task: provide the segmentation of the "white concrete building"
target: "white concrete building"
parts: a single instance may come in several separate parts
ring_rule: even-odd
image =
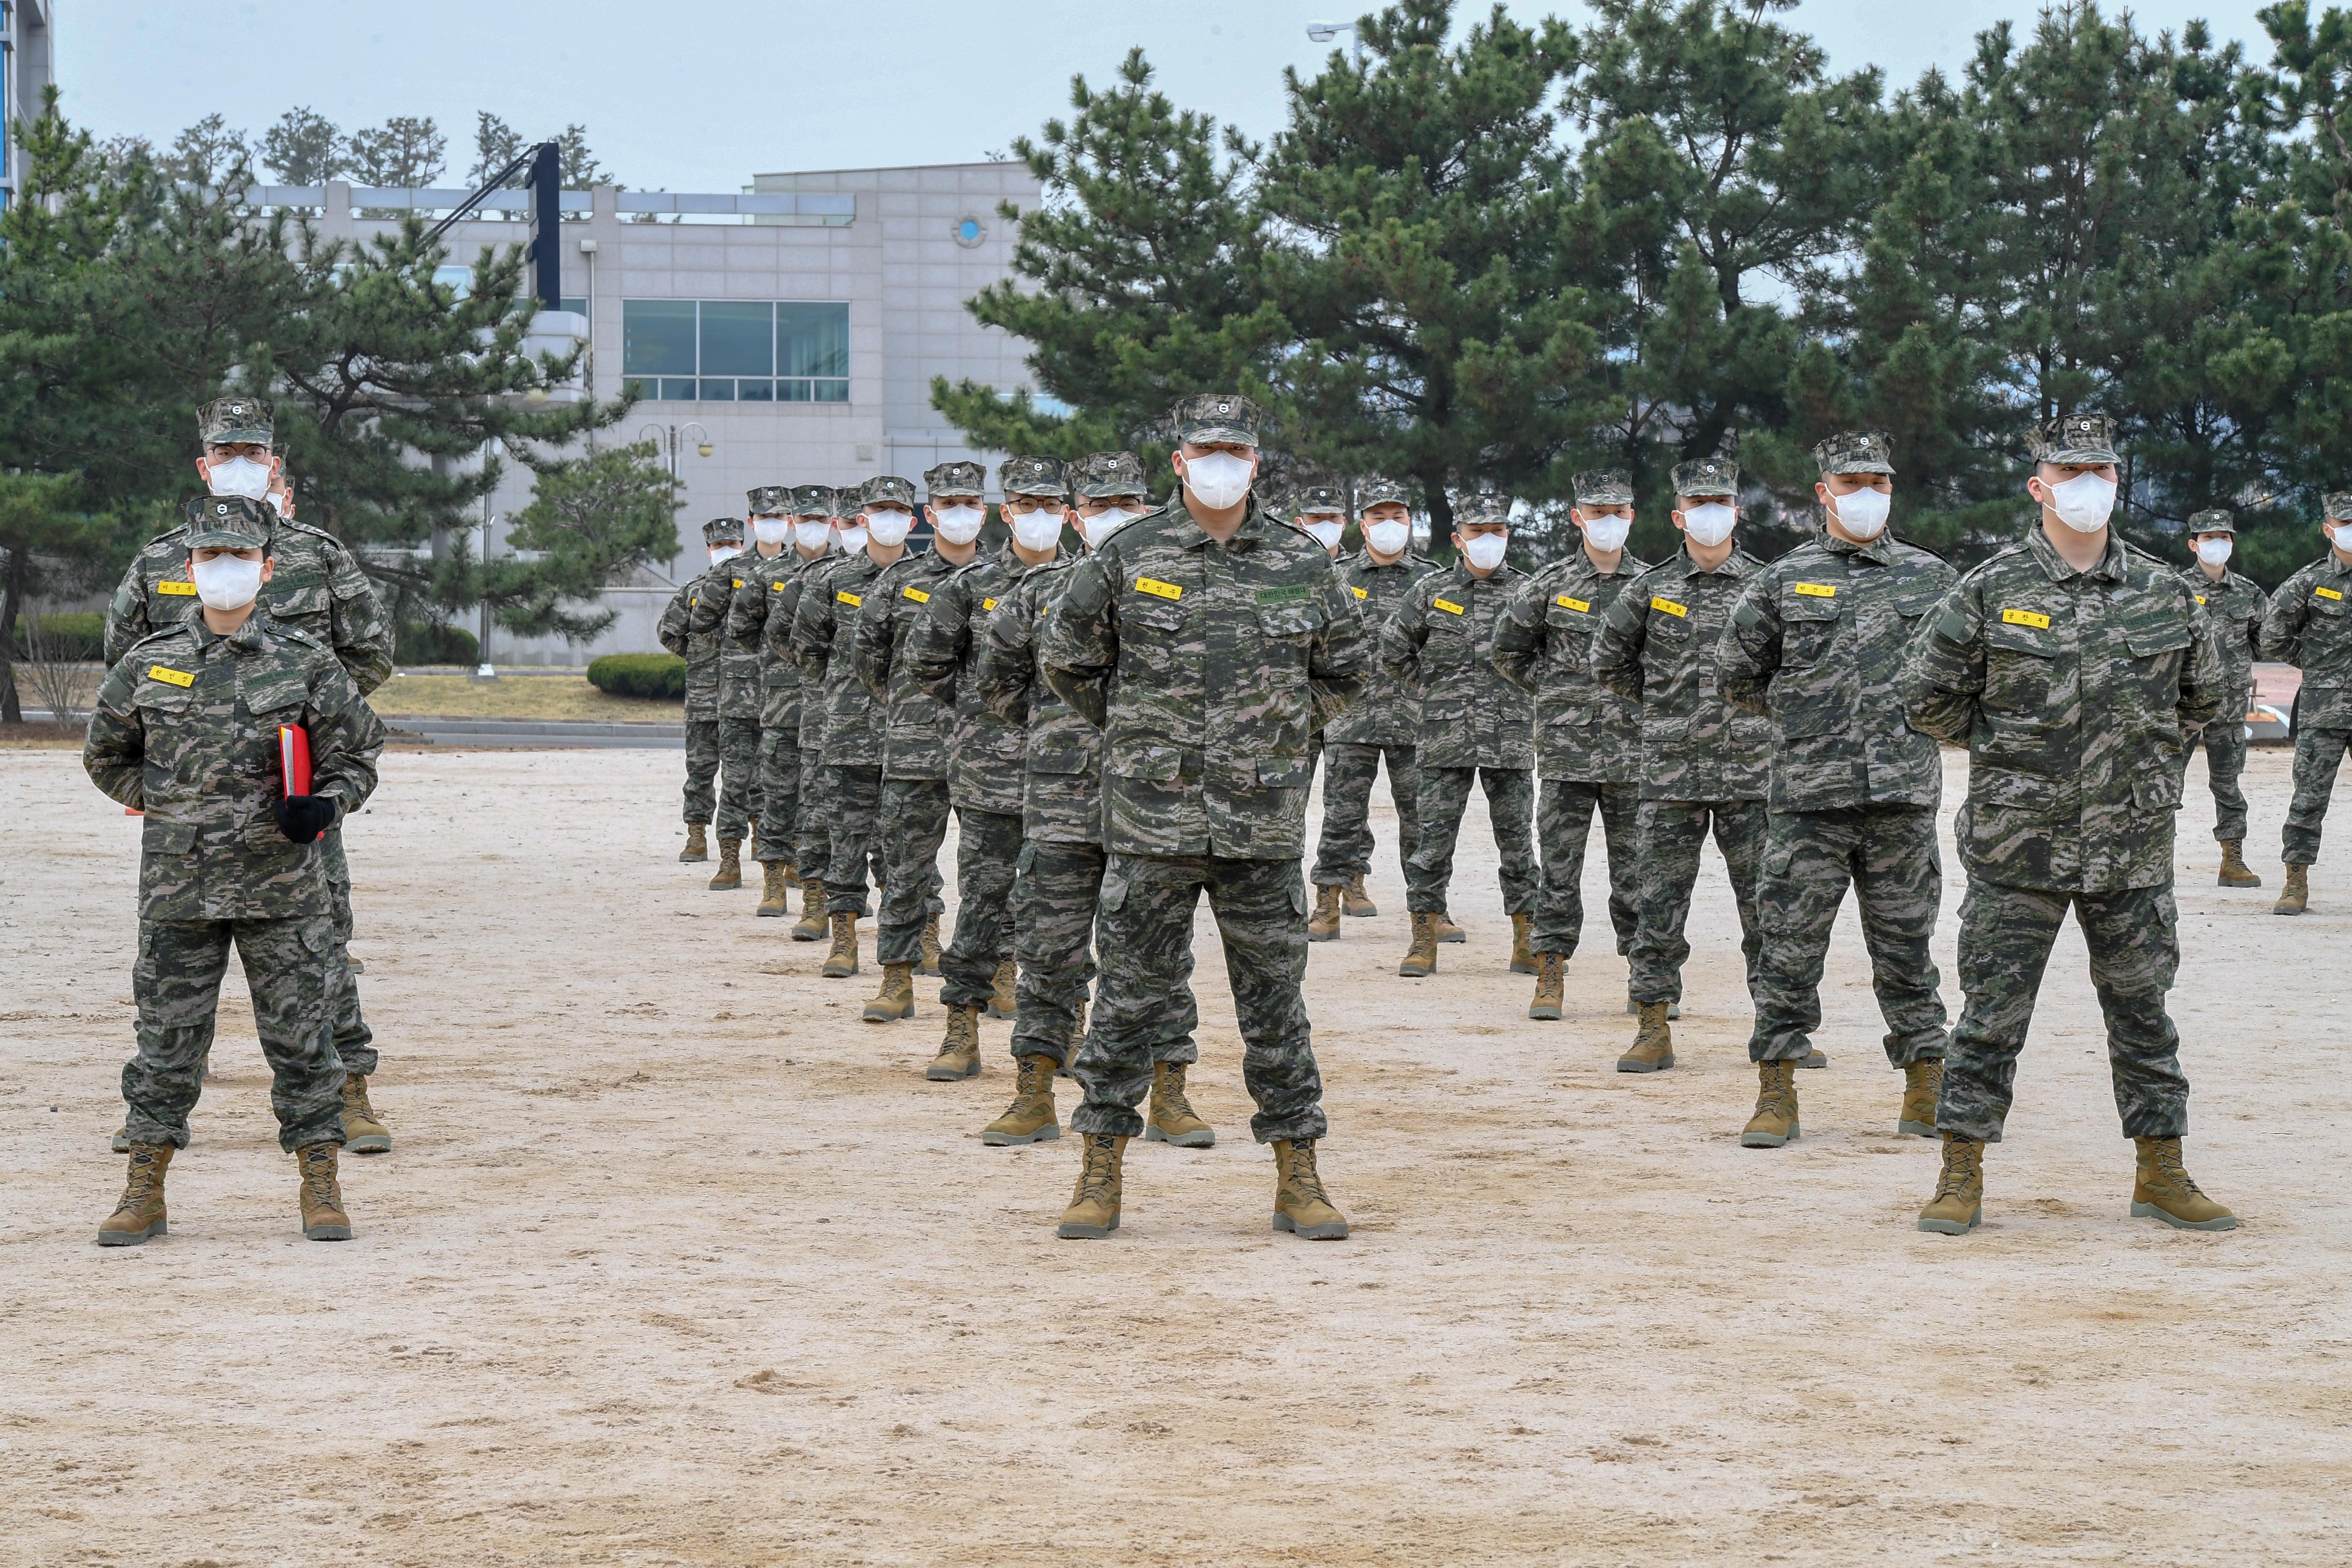
[[[38,117],[44,89],[54,81],[52,31],[55,15],[55,0],[0,0],[0,127]],[[11,136],[0,135],[0,206],[15,201],[24,154]]]

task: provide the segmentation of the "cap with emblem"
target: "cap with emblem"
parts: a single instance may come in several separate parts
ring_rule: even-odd
[[[1833,435],[1820,442],[1811,449],[1821,472],[1826,475],[1878,474],[1892,476],[1895,471],[1891,463],[1891,438],[1883,431],[1849,431]]]
[[[740,543],[744,535],[743,524],[740,520],[730,518],[718,518],[708,521],[703,527],[703,535],[707,545],[726,542]]]
[[[782,516],[792,512],[793,493],[790,486],[770,485],[754,488],[747,492],[748,509],[751,514],[761,516]]]
[[[1412,503],[1405,485],[1401,481],[1385,478],[1369,478],[1358,480],[1355,487],[1356,501],[1360,511],[1382,504],[1398,504],[1410,508]]]
[[[1694,498],[1737,498],[1739,481],[1739,471],[1737,462],[1728,458],[1717,457],[1678,463],[1672,470],[1671,480],[1675,495]]]
[[[1454,503],[1454,518],[1456,527],[1490,524],[1508,524],[1511,504],[1507,498],[1484,494],[1459,497]]]
[[[970,461],[960,460],[941,463],[925,471],[923,478],[928,498],[934,500],[949,499],[985,498],[985,470],[982,465]]]
[[[1149,489],[1139,458],[1129,450],[1091,452],[1073,466],[1069,474],[1076,495],[1085,500],[1122,497],[1148,497]]]
[[[2110,416],[2094,414],[2073,414],[2052,419],[2035,426],[2029,435],[2029,447],[2036,461],[2062,465],[2096,465],[2120,462],[2114,442],[2114,421]]]
[[[2236,531],[2233,513],[2227,509],[2206,509],[2191,514],[2187,522],[2188,532],[2191,535],[2217,532],[2227,532],[2233,535]],[[2340,499],[2352,500],[2352,496]]]
[[[791,491],[792,511],[795,516],[832,516],[835,504],[833,487],[815,484],[805,484],[793,487]]]
[[[189,550],[215,548],[236,550],[268,548],[272,531],[273,512],[262,503],[246,497],[208,497],[195,505],[186,542]]]
[[[1602,506],[1632,506],[1634,500],[1630,472],[1622,468],[1584,471],[1574,476],[1571,482],[1575,502],[1580,505]]]
[[[1315,479],[1299,484],[1292,489],[1289,499],[1296,512],[1303,514],[1347,513],[1346,493],[1335,480]]]
[[[1209,394],[1184,398],[1172,406],[1170,416],[1181,443],[1199,445],[1237,444],[1256,447],[1260,441],[1261,412],[1253,401],[1235,394]]]
[[[205,445],[268,444],[273,440],[273,412],[270,404],[249,395],[232,395],[216,399],[198,410],[200,440]]]
[[[998,468],[999,487],[1006,496],[1032,496],[1063,498],[1067,492],[1063,463],[1058,459],[1047,457],[1021,457],[1009,459]]]
[[[915,489],[911,481],[898,476],[884,475],[869,479],[860,487],[858,499],[861,509],[881,506],[902,507],[911,512],[916,505]]]

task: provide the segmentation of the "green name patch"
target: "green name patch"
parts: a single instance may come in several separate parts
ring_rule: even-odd
[[[1256,591],[1256,603],[1264,605],[1309,600],[1312,595],[1312,589],[1305,584],[1283,586],[1262,588]]]

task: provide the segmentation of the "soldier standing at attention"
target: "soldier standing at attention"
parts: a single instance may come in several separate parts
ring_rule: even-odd
[[[331,533],[298,522],[282,458],[273,452],[274,410],[261,399],[235,395],[199,410],[199,433],[205,453],[195,465],[210,497],[246,497],[271,509],[273,573],[259,600],[277,625],[304,633],[332,651],[362,698],[391,677],[394,654],[394,628],[357,559]],[[352,1153],[388,1152],[390,1133],[370,1103],[368,1083],[380,1063],[352,977],[361,966],[347,952],[353,929],[350,875],[339,824],[321,836],[321,857],[331,896],[336,943],[329,981],[336,1049],[344,1065],[344,1119]],[[108,610],[102,645],[110,666],[141,638],[186,619],[198,596],[186,574],[188,521],[146,545],[129,568]],[[128,1148],[128,1128],[115,1137],[117,1153]],[[194,521],[205,501],[192,500],[186,517]]]
[[[1105,731],[1105,868],[1096,933],[1105,962],[1094,1015],[1075,1069],[1086,1094],[1072,1126],[1084,1136],[1081,1173],[1058,1232],[1065,1237],[1103,1237],[1120,1223],[1122,1157],[1158,1061],[1191,1058],[1197,1010],[1188,984],[1193,910],[1204,890],[1219,925],[1242,1037],[1255,1138],[1273,1144],[1278,1171],[1274,1226],[1311,1239],[1344,1237],[1347,1223],[1324,1194],[1313,1150],[1326,1128],[1301,983],[1305,970],[1307,900],[1300,875],[1310,736],[1360,692],[1363,630],[1358,610],[1320,545],[1297,530],[1270,521],[1249,498],[1257,460],[1259,411],[1237,395],[1185,398],[1171,412],[1180,446],[1172,462],[1183,486],[1175,503],[1119,528],[1077,564],[1045,623],[1040,658],[1045,680],[1080,715]]]
[[[734,890],[741,888],[740,849],[761,811],[756,788],[760,747],[759,716],[764,700],[759,656],[725,635],[725,624],[734,594],[743,589],[753,555],[741,550],[740,533],[738,552],[706,577],[688,613],[688,636],[709,639],[718,648],[717,731],[721,764],[717,816],[721,863],[708,885],[712,890]],[[768,542],[764,552],[782,553],[780,540]]]
[[[2322,531],[2329,545],[2326,555],[2292,574],[2272,596],[2260,632],[2262,657],[2292,665],[2304,673],[2296,705],[2294,792],[2284,832],[2284,887],[2273,912],[2300,916],[2308,904],[2307,872],[2317,858],[2323,825],[2340,763],[2352,740],[2352,491],[2326,494]]]
[[[1507,600],[1528,578],[1504,563],[1508,535],[1507,501],[1483,497],[1457,506],[1456,532],[1460,553],[1452,570],[1433,570],[1412,584],[1379,633],[1380,665],[1395,682],[1420,689],[1420,722],[1415,751],[1418,784],[1415,847],[1404,864],[1413,935],[1399,975],[1420,978],[1436,971],[1437,920],[1445,910],[1455,845],[1474,781],[1483,785],[1499,858],[1498,878],[1514,933],[1509,968],[1513,973],[1536,973],[1530,937],[1539,877],[1532,842],[1535,751],[1533,704],[1527,691],[1502,677],[1494,662],[1495,634]]]
[[[1534,695],[1541,784],[1537,817],[1543,874],[1531,941],[1538,979],[1528,1016],[1558,1021],[1562,1012],[1565,968],[1581,939],[1583,861],[1593,816],[1601,818],[1611,890],[1606,903],[1621,957],[1631,953],[1637,927],[1636,835],[1641,731],[1639,709],[1593,679],[1589,660],[1594,633],[1628,583],[1649,567],[1623,549],[1634,513],[1631,477],[1624,469],[1577,474],[1570,516],[1580,531],[1580,544],[1571,554],[1523,582],[1507,602],[1496,629],[1495,662],[1499,674]]]
[[[1703,846],[1710,827],[1724,858],[1743,932],[1742,953],[1752,996],[1760,936],[1755,892],[1765,837],[1770,735],[1766,721],[1731,709],[1717,689],[1717,650],[1733,608],[1761,564],[1734,543],[1738,472],[1735,461],[1717,457],[1675,465],[1674,525],[1685,535],[1682,551],[1628,584],[1610,609],[1592,645],[1592,671],[1599,683],[1641,709],[1643,735],[1638,830],[1640,889],[1630,994],[1639,1021],[1634,1043],[1616,1064],[1620,1072],[1651,1073],[1675,1065],[1669,1019],[1679,1016],[1682,968],[1690,952],[1685,931]]]
[[[2188,1089],[2165,999],[2179,965],[2172,857],[2187,747],[2221,710],[2225,676],[2189,584],[2111,532],[2119,469],[2108,417],[2072,414],[2035,430],[2036,471],[2028,487],[2042,513],[2025,539],[1967,573],[1936,609],[1908,651],[1902,682],[1911,722],[1928,734],[1970,747],[1969,794],[1954,826],[1969,879],[1958,942],[1964,1009],[1950,1041],[1936,1121],[1944,1142],[1942,1174],[1918,1229],[1964,1235],[1980,1219],[1984,1144],[2000,1140],[2021,1052],[2053,942],[2070,906],[2080,926],[2106,1029],[2116,1109],[2139,1153],[2130,1212],[2188,1229],[2231,1229],[2232,1213],[2203,1194],[2181,1165]]]
[[[709,566],[677,589],[657,624],[656,637],[665,648],[687,660],[684,712],[687,772],[684,802],[688,843],[678,858],[683,862],[700,862],[709,858],[705,832],[718,806],[717,783],[720,763],[720,640],[716,631],[694,633],[688,625],[701,596],[733,575],[729,563],[740,552],[742,530],[736,519],[715,519],[703,527]],[[726,837],[730,823],[721,822],[721,837]],[[743,827],[740,821],[731,825],[739,837]]]
[[[741,562],[744,588],[732,591],[725,626],[727,639],[759,660],[761,694],[758,796],[761,808],[752,838],[762,870],[762,896],[756,912],[761,917],[781,917],[787,912],[787,893],[795,879],[800,784],[798,670],[765,637],[768,621],[804,565],[822,555],[824,541],[812,552],[795,542],[794,500],[789,486],[762,486],[749,492],[757,556]]]
[[[1317,901],[1308,927],[1309,941],[1339,940],[1342,916],[1370,917],[1379,913],[1365,887],[1374,845],[1369,819],[1371,791],[1384,757],[1398,825],[1400,860],[1407,874],[1417,838],[1419,690],[1414,685],[1398,680],[1375,662],[1369,669],[1363,698],[1326,727],[1322,826],[1312,876]],[[1409,507],[1402,485],[1376,479],[1358,485],[1363,547],[1340,562],[1339,577],[1357,603],[1369,632],[1376,636],[1418,582],[1439,569],[1411,548]]]
[[[2248,826],[2248,805],[2239,782],[2247,756],[2246,718],[2253,700],[2252,668],[2268,598],[2255,583],[2226,566],[2234,549],[2234,517],[2228,510],[2210,508],[2189,518],[2188,530],[2196,562],[2180,573],[2201,605],[2223,667],[2226,689],[2222,716],[2204,729],[2203,743],[2216,812],[2214,837],[2223,851],[2216,885],[2241,888],[2261,887],[2263,879],[2243,862],[2242,847]]]
[[[787,575],[768,613],[765,636],[768,651],[792,671],[798,696],[799,779],[797,858],[803,893],[802,919],[789,931],[794,942],[823,942],[829,931],[823,882],[830,849],[830,822],[822,807],[821,776],[825,705],[821,689],[807,680],[792,647],[792,632],[800,604],[808,594],[825,592],[821,581],[845,558],[833,514],[838,504],[832,486],[806,485],[793,488],[795,552],[804,558],[804,564]]]
[[[1835,915],[1852,884],[1886,1031],[1883,1045],[1906,1081],[1896,1131],[1931,1137],[1947,1040],[1938,974],[1930,950],[1942,889],[1936,819],[1943,768],[1937,742],[1906,721],[1900,683],[1905,651],[1916,628],[1958,575],[1939,556],[1895,540],[1887,530],[1894,484],[1888,437],[1859,431],[1832,437],[1815,447],[1822,533],[1755,574],[1720,644],[1719,689],[1736,708],[1769,718],[1773,742],[1767,834],[1758,900],[1762,942],[1753,993],[1757,1015],[1748,1050],[1759,1071],[1759,1099],[1740,1140],[1745,1147],[1780,1147],[1801,1132],[1792,1069],[1811,1055],[1811,1037],[1821,1023],[1820,985]]]
[[[281,1148],[298,1158],[303,1232],[310,1240],[347,1240],[352,1231],[337,1184],[344,1069],[332,1047],[331,978],[336,929],[319,836],[372,793],[384,731],[328,647],[257,610],[257,595],[272,574],[273,517],[260,500],[235,496],[209,499],[187,527],[187,580],[195,584],[200,612],[132,644],[104,678],[85,743],[85,771],[108,796],[143,814],[139,945],[131,982],[138,1010],[138,1052],[123,1070],[130,1173],[121,1200],[97,1233],[100,1245],[135,1245],[168,1230],[163,1181],[174,1152],[186,1147],[231,942],[243,960],[262,1049],[271,1068]],[[290,724],[306,731],[313,770],[309,794],[284,795],[278,729]]]

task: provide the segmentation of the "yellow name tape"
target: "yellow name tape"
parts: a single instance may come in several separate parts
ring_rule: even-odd
[[[1150,578],[1139,576],[1134,584],[1138,591],[1172,601],[1181,598],[1182,591],[1181,586]]]
[[[2044,629],[2049,628],[2052,623],[2049,616],[2041,613],[2013,609],[2003,609],[2000,618],[2004,624],[2025,626]]]
[[[1561,594],[1555,598],[1555,603],[1561,607],[1580,613],[1589,613],[1591,609],[1590,602]]]
[[[1801,582],[1798,582],[1793,584],[1794,592],[1800,595],[1822,597],[1834,597],[1838,592],[1834,586]]]
[[[984,597],[982,603],[982,608],[985,611],[992,611],[996,607],[998,601],[992,597]]]
[[[784,591],[787,585],[782,580],[772,584],[772,591],[780,592]]]
[[[1687,616],[1687,606],[1658,596],[1654,596],[1649,601],[1652,608],[1680,617]]]
[[[744,585],[741,578],[733,578],[730,583],[731,588],[740,588]]]
[[[2201,605],[2207,604],[2207,599],[2205,595],[2195,595],[2196,602]]]
[[[908,585],[902,590],[902,594],[905,598],[919,603],[928,603],[930,596],[927,592]]]
[[[836,602],[855,607],[862,607],[862,599],[859,595],[844,591],[836,591]]]
[[[195,678],[193,674],[157,665],[151,666],[147,673],[149,678],[180,688],[191,688]]]
[[[2336,601],[2343,601],[2344,595],[2341,592],[2325,587],[2315,587],[2315,592],[2318,596]]]
[[[1350,585],[1350,592],[1360,600],[1368,599],[1369,595],[1368,590],[1362,587]]]
[[[1436,598],[1433,603],[1435,608],[1458,616],[1465,613],[1463,606],[1443,598]]]
[[[184,596],[194,596],[197,591],[193,582],[162,581],[155,584],[157,593],[168,595]]]

